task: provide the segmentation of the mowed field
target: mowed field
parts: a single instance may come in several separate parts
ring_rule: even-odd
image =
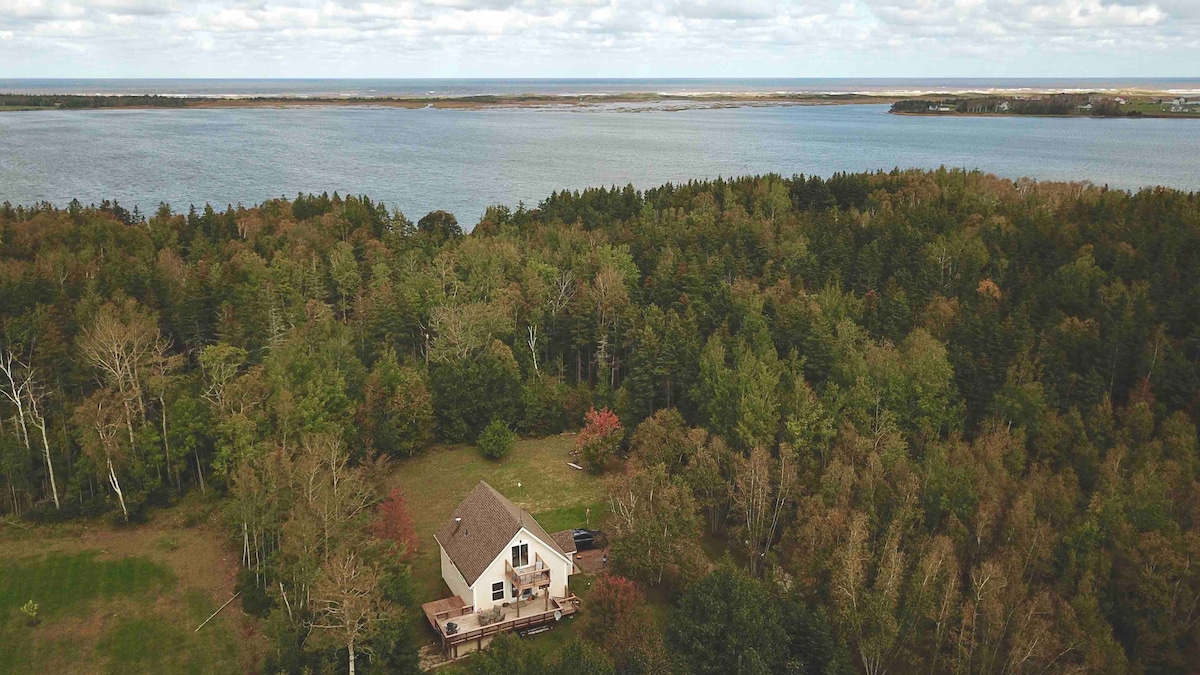
[[[227,549],[210,516],[197,524],[194,505],[155,513],[147,524],[118,529],[106,521],[34,527],[8,521],[0,526],[0,673],[230,673],[255,671],[261,661],[264,644],[257,632],[258,621],[244,615],[236,601],[196,633],[198,625],[232,596],[237,557]],[[38,604],[36,626],[19,609],[30,600]]]

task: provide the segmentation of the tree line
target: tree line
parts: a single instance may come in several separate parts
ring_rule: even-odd
[[[35,108],[81,109],[128,107],[140,107],[179,108],[187,106],[187,101],[184,97],[153,95],[89,95],[67,94],[32,94],[0,93],[0,107]]]
[[[613,577],[586,614],[622,617],[589,628],[590,643],[617,672],[1066,672],[1177,672],[1196,662],[1200,595],[1196,427],[1200,389],[1200,196],[1162,188],[1130,193],[1081,184],[1014,182],[972,172],[939,170],[696,181],[641,191],[629,187],[555,193],[533,209],[492,207],[468,235],[448,212],[433,212],[415,222],[363,196],[305,195],[245,207],[129,212],[116,204],[0,207],[0,489],[0,509],[36,521],[108,514],[124,524],[192,490],[222,494],[232,542],[241,550],[248,609],[265,615],[274,646],[268,667],[289,671],[331,662],[413,667],[413,641],[399,624],[411,597],[404,560],[414,546],[400,494],[385,495],[380,478],[435,441],[500,443],[505,429],[533,437],[586,425],[579,452],[608,481]],[[673,598],[666,629],[640,614],[647,591]],[[714,568],[699,546],[706,539],[724,542],[729,556]],[[532,659],[518,643],[477,661]],[[627,625],[646,626],[638,640],[612,638]]]
[[[1021,115],[1059,116],[1085,114],[1096,117],[1139,117],[1144,114],[1138,110],[1123,110],[1115,100],[1110,98],[1100,98],[1090,94],[1066,94],[1061,93],[1032,97],[988,97],[984,96],[952,98],[936,100],[920,99],[901,100],[892,104],[891,113],[922,113],[947,107],[953,112],[966,114],[999,113]]]

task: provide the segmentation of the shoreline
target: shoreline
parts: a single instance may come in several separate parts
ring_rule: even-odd
[[[1089,119],[1094,120],[1110,120],[1163,119],[1200,120],[1200,114],[1195,115],[1146,113],[1136,116],[1114,116],[1071,114],[1066,115],[1058,114],[1025,114],[978,112],[909,112],[889,110],[887,114],[899,116],[922,117],[940,117],[944,118],[963,117],[1008,118],[1018,119],[1023,118]]]
[[[783,93],[777,92],[676,94],[635,92],[590,95],[536,94],[500,95],[478,95],[455,97],[411,96],[404,97],[208,96],[181,97],[165,95],[12,94],[0,92],[0,113],[48,111],[160,110],[164,111],[238,109],[389,108],[481,111],[488,110],[597,111],[627,113],[675,112],[737,108],[797,106],[894,105],[901,102],[939,102],[945,100],[945,93],[928,93],[914,97],[895,92],[877,93]],[[1076,115],[997,112],[955,112],[912,110],[898,111],[893,108],[888,114],[918,117],[1059,117],[1122,118],[1127,116]],[[1130,119],[1200,119],[1200,115],[1183,115],[1146,111]],[[1169,96],[1164,92],[1130,90],[1118,94],[1142,101]],[[1002,97],[1006,94],[963,92],[960,97]],[[1039,95],[1059,95],[1047,92]]]
[[[254,108],[292,109],[334,107],[370,107],[416,109],[451,109],[464,110],[533,108],[552,109],[586,109],[617,105],[672,106],[670,110],[787,105],[889,104],[904,99],[894,95],[832,94],[718,94],[688,95],[631,93],[596,95],[491,95],[456,97],[311,97],[291,96],[269,97],[190,97],[123,95],[108,96],[9,94],[0,92],[0,102],[9,96],[13,100],[42,99],[54,101],[56,105],[0,104],[0,112],[108,110],[112,109],[157,110]]]
[[[939,101],[949,96],[1001,96],[1006,94],[994,91],[980,92],[965,91],[952,94],[944,92],[928,92],[918,95],[903,92],[857,93],[714,93],[684,94],[631,92],[607,94],[550,94],[478,95],[454,97],[412,96],[395,97],[215,96],[41,94],[17,94],[0,92],[0,112],[107,110],[111,109],[160,110],[258,108],[293,109],[336,107],[382,107],[386,108],[471,110],[528,108],[533,109],[589,109],[621,105],[644,106],[644,108],[619,110],[624,112],[802,105],[892,104],[906,100]],[[1165,92],[1130,90],[1111,94],[1142,97],[1167,96]],[[1006,95],[1027,95],[1034,92],[1020,90]],[[48,104],[30,105],[29,101],[40,100]]]

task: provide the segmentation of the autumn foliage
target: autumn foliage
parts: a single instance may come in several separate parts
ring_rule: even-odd
[[[618,672],[664,672],[667,660],[660,630],[654,624],[649,615],[645,594],[635,581],[617,575],[603,574],[595,581],[588,596],[588,610],[584,615],[583,634],[603,649],[615,663]]]
[[[614,453],[623,436],[624,431],[616,414],[607,408],[597,410],[592,406],[585,415],[585,425],[576,438],[575,449],[591,471],[598,473],[603,470],[605,464]]]
[[[394,542],[400,551],[402,560],[410,560],[417,550],[417,540],[413,522],[408,510],[406,498],[402,490],[395,488],[379,506],[377,517],[372,529],[374,536],[381,540]]]
[[[588,611],[585,615],[584,631],[586,635],[601,644],[606,641],[617,628],[645,611],[645,595],[635,582],[622,576],[605,574],[599,577],[594,583],[588,595]]]

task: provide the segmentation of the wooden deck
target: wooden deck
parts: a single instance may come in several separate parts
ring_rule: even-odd
[[[496,635],[502,632],[526,630],[553,623],[578,611],[580,602],[576,596],[572,595],[565,598],[536,598],[522,601],[501,609],[503,616],[502,620],[485,625],[481,625],[479,616],[457,596],[427,603],[422,607],[427,618],[441,640],[446,657],[453,659],[459,657],[459,647],[466,645],[470,651],[480,649]],[[448,633],[447,623],[455,623],[455,632]]]
[[[439,623],[453,617],[462,616],[464,608],[468,613],[472,608],[466,607],[465,602],[458,596],[451,597],[423,604],[422,609],[427,619],[434,628],[440,632]]]

